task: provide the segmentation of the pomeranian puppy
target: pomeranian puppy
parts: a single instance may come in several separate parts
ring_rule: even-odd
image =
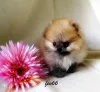
[[[84,40],[80,31],[79,25],[74,21],[69,19],[63,18],[62,19],[58,19],[54,20],[48,25],[43,34],[43,36],[41,40],[40,46],[40,50],[42,54],[50,69],[52,75],[59,78],[62,77],[66,76],[69,73],[73,73],[76,69],[77,65],[83,62],[85,57],[86,57],[87,53],[87,46]]]

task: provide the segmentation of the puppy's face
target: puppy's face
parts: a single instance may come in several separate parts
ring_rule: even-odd
[[[64,56],[69,54],[74,50],[79,50],[81,47],[82,43],[82,39],[79,33],[79,28],[77,24],[73,21],[68,19],[60,19],[56,20],[53,20],[51,24],[49,24],[49,25],[46,29],[43,36],[44,38],[44,42],[42,43],[46,46],[44,47],[60,55]]]

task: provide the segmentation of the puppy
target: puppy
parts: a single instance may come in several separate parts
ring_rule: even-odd
[[[63,18],[62,19],[58,19],[54,20],[48,25],[43,34],[43,36],[41,40],[40,49],[41,52],[50,69],[52,75],[59,78],[62,77],[66,76],[69,73],[71,73],[75,71],[78,64],[83,62],[85,57],[86,57],[87,53],[87,46],[84,40],[80,31],[79,26],[75,21],[69,19]]]

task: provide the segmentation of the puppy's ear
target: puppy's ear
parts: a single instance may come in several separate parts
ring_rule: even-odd
[[[74,22],[73,21],[71,25],[73,26],[71,27],[74,27],[76,32],[79,32],[79,28],[80,30],[78,23]]]

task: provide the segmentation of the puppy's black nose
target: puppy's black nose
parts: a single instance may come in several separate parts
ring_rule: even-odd
[[[67,56],[65,55],[71,54],[62,47],[58,47],[60,48],[57,48],[57,53],[62,56]]]
[[[62,48],[60,46],[58,49],[57,47],[57,52],[60,53],[62,52]]]

